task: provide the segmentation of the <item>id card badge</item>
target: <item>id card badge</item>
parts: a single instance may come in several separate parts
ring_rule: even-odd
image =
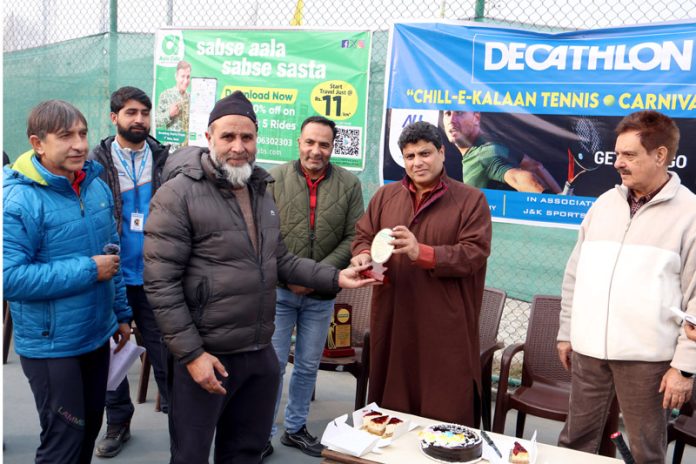
[[[130,217],[130,230],[136,232],[144,232],[144,214],[140,213],[132,213]]]

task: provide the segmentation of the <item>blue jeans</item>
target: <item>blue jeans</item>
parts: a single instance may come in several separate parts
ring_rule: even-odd
[[[331,319],[335,300],[321,300],[297,295],[288,290],[277,288],[277,296],[275,326],[272,342],[279,360],[280,372],[280,383],[273,417],[277,416],[282,392],[283,378],[290,349],[293,328],[297,326],[294,367],[289,386],[288,402],[285,410],[284,427],[290,433],[295,433],[306,424],[310,404],[315,385],[317,374]],[[270,435],[274,435],[277,430],[275,422]]]

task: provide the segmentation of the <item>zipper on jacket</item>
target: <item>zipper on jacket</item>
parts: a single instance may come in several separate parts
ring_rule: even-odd
[[[258,191],[257,193],[253,187],[249,189],[252,197],[252,202],[253,216],[256,223],[257,243],[258,249],[256,254],[257,258],[257,263],[261,280],[261,290],[259,293],[259,304],[257,312],[257,317],[256,330],[254,342],[255,348],[258,348],[262,324],[263,306],[263,290],[265,286],[265,275],[263,265],[263,235],[261,230],[259,217],[261,213],[259,210],[260,196]]]
[[[605,344],[605,354],[604,359],[608,359],[608,332],[609,316],[611,296],[614,276],[625,240],[627,234],[633,219],[629,217],[629,220],[626,226],[614,264],[611,274],[609,283],[607,305],[605,324],[605,334],[604,338]]]
[[[83,217],[85,217],[85,212],[84,205],[82,197],[78,195],[78,199],[80,207],[81,215]]]
[[[644,205],[636,212],[632,218],[630,217],[625,229],[611,274],[609,283],[607,305],[605,325],[605,335],[604,339],[605,343],[605,354],[604,359],[608,359],[608,329],[610,305],[613,282],[614,276],[620,255],[625,242],[625,239],[629,230],[633,220],[647,208],[667,200],[660,200],[652,204],[649,202]],[[628,203],[628,198],[625,198],[626,202]],[[630,204],[629,206],[629,216],[630,214]]]
[[[315,259],[314,256],[314,247],[316,239],[316,233],[315,229],[311,228],[309,234],[309,255],[311,259]]]
[[[308,226],[309,251],[308,256],[311,259],[315,259],[314,254],[314,246],[316,238],[316,212],[317,208],[315,208],[314,226],[312,226],[311,219],[311,191],[309,187],[307,187],[307,210],[309,214],[307,218],[309,223]],[[317,187],[317,207],[318,205],[318,185]],[[307,186],[307,182],[304,178],[305,186]]]

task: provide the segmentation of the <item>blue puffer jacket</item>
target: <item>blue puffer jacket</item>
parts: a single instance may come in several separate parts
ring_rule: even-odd
[[[9,301],[14,324],[15,348],[18,354],[30,358],[52,358],[74,356],[93,351],[103,345],[117,330],[117,322],[129,322],[132,317],[120,272],[108,281],[98,283],[96,262],[90,256],[104,254],[103,249],[107,243],[119,243],[113,213],[113,199],[107,185],[97,177],[103,168],[97,162],[87,161],[84,167],[86,176],[81,185],[81,196],[77,196],[67,178],[52,174],[43,167],[32,152],[27,152],[18,159],[11,168],[4,167],[3,200],[3,230],[4,234],[3,269],[4,298]]]

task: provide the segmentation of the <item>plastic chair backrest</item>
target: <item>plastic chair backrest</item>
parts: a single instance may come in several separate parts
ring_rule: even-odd
[[[483,299],[480,312],[479,321],[479,331],[480,345],[482,349],[495,345],[497,342],[498,331],[503,311],[505,306],[506,294],[504,291],[494,288],[486,287],[484,291]]]
[[[561,298],[557,296],[538,295],[533,298],[525,343],[524,353],[522,385],[530,385],[537,380],[554,385],[566,385],[570,383],[570,373],[564,369],[558,357],[556,340],[559,327],[559,318],[561,307]]]

